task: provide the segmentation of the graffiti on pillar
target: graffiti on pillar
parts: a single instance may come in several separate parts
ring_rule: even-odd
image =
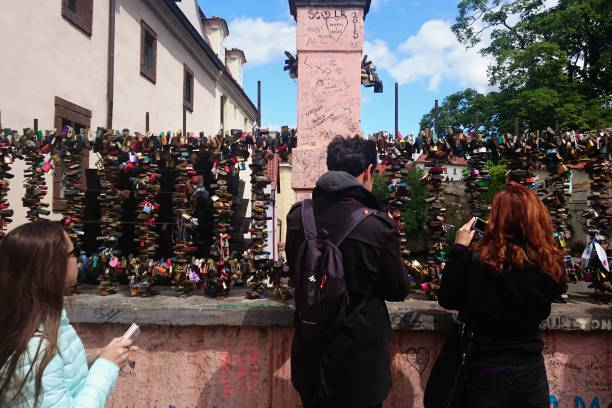
[[[322,49],[355,50],[360,49],[362,45],[361,41],[363,30],[363,11],[355,9],[333,9],[313,8],[303,12],[298,10],[298,50],[309,49]]]
[[[293,177],[293,188],[314,188],[316,181],[327,169],[326,160],[326,150],[325,146],[320,148],[314,148],[302,149],[294,151],[292,160],[293,174],[297,174],[301,177]]]
[[[350,96],[351,86],[347,80],[345,62],[332,58],[311,56],[307,55],[302,63],[301,71],[309,74],[300,83],[299,116],[299,130],[303,136],[302,140],[303,146],[309,146],[326,145],[334,135],[349,135],[358,133],[360,129],[359,113],[355,111],[359,105],[359,99]]]
[[[352,19],[353,25],[353,39],[355,39],[355,40],[359,38],[359,32],[358,28],[359,20],[359,16],[357,12],[355,11],[351,13],[354,15],[352,16],[353,20]]]
[[[406,359],[411,366],[412,366],[421,376],[429,364],[430,358],[430,353],[428,348],[422,347],[417,348],[409,348],[406,352]]]

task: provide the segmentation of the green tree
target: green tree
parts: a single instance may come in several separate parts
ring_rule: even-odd
[[[460,130],[465,132],[474,130],[475,113],[480,115],[480,123],[484,129],[491,129],[495,128],[496,112],[495,100],[493,96],[485,96],[470,88],[463,91],[457,92],[446,97],[439,106],[438,125],[439,132],[443,134],[447,128],[451,128],[456,131]],[[429,112],[422,117],[419,128],[424,129],[428,127],[433,129],[434,125],[434,109]]]
[[[495,62],[488,70],[490,84],[499,87],[499,91],[485,96],[494,104],[498,130],[505,132],[512,131],[514,118],[519,118],[522,130],[537,130],[558,122],[562,128],[581,130],[594,129],[598,122],[605,126],[612,124],[612,4],[609,0],[559,0],[557,6],[545,10],[542,0],[461,0],[458,5],[459,16],[452,28],[458,39],[470,48],[480,42],[485,31],[490,30],[491,43],[480,51],[495,58]]]
[[[424,173],[423,170],[413,165],[409,170],[407,175],[402,179],[409,191],[410,201],[406,204],[402,213],[402,220],[405,224],[404,232],[407,236],[423,230],[423,226],[427,219],[427,205],[425,200],[428,195],[427,189],[421,181]]]
[[[487,161],[484,167],[488,170],[491,177],[487,182],[488,190],[484,197],[484,201],[489,204],[491,203],[496,193],[506,188],[507,184],[506,174],[507,168],[505,164],[499,165],[494,164],[492,161]]]

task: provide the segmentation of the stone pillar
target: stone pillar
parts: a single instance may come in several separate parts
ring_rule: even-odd
[[[326,161],[326,147],[335,135],[350,136],[361,133],[361,84],[360,73],[363,43],[364,18],[369,9],[371,0],[289,0],[291,12],[297,23],[298,85],[297,121],[298,147],[292,151],[292,186],[295,191],[298,201],[309,197],[317,179],[327,170]]]

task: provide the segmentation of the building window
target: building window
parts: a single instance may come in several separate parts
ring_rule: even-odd
[[[55,110],[54,127],[60,131],[67,125],[72,127],[76,133],[82,130],[90,129],[91,123],[92,111],[82,107],[56,96],[55,99]],[[66,209],[67,203],[63,195],[63,191],[61,182],[64,170],[60,164],[54,168],[55,175],[53,179],[52,211],[62,211]],[[85,186],[85,171],[89,166],[89,149],[85,148],[81,152],[81,167],[83,170],[81,182]]]
[[[92,33],[93,7],[93,0],[62,0],[62,16],[90,37]]]
[[[193,111],[193,105],[194,83],[194,78],[193,71],[184,63],[184,71],[183,104],[185,108],[191,112]]]
[[[149,80],[154,83],[156,82],[156,62],[157,40],[157,35],[145,22],[141,20],[141,41],[140,64],[140,73]]]

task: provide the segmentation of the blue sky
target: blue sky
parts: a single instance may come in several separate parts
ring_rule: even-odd
[[[399,129],[402,134],[417,132],[420,118],[433,107],[435,98],[441,101],[449,94],[471,87],[483,92],[490,90],[487,84],[486,69],[491,60],[480,55],[476,49],[467,50],[457,42],[450,29],[457,14],[457,0],[372,0],[372,7],[366,18],[364,52],[370,56],[384,84],[384,94],[373,94],[373,88],[362,88],[362,130],[366,134],[382,130],[394,131],[394,83],[399,81]],[[205,15],[223,17],[228,22],[230,34],[227,40],[227,48],[237,47],[244,50],[247,61],[243,75],[243,86],[255,104],[257,99],[257,81],[262,80],[262,125],[274,128],[283,125],[296,126],[296,106],[297,80],[293,80],[283,71],[284,59],[283,50],[295,51],[295,23],[289,12],[288,0],[197,0]]]

